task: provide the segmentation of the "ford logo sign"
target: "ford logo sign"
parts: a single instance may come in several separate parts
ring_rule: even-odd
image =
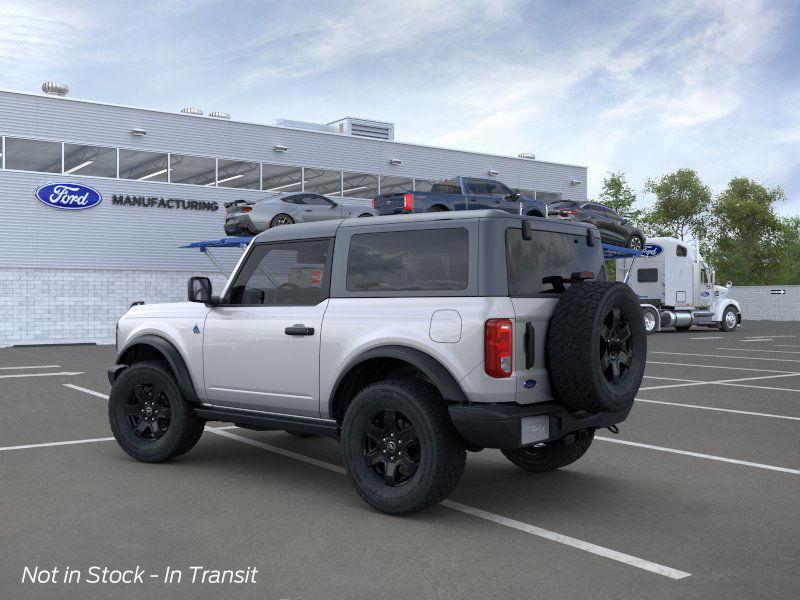
[[[657,244],[647,244],[642,252],[643,256],[651,257],[655,257],[663,252],[663,247]]]
[[[700,295],[702,296],[700,297],[706,297],[710,296],[710,292],[708,291],[702,291]]]
[[[97,191],[90,187],[79,184],[69,183],[57,183],[44,185],[36,189],[35,194],[36,198],[44,204],[53,207],[64,210],[79,210],[94,207],[102,201],[102,195]]]

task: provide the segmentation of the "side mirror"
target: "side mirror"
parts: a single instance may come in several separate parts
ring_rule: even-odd
[[[726,287],[729,289],[731,288],[733,284],[731,283],[733,282],[729,281],[726,283]]]
[[[200,276],[189,277],[187,289],[189,302],[195,302],[210,303],[212,298],[212,284],[209,278]]]
[[[336,208],[339,204],[337,202],[333,201],[332,200],[330,208]]]

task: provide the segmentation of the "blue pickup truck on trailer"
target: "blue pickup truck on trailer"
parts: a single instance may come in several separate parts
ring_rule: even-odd
[[[382,195],[372,200],[372,206],[381,215],[424,212],[466,210],[499,209],[509,213],[543,217],[547,217],[547,207],[544,202],[528,197],[496,180],[464,177],[456,177],[434,182],[430,192],[414,192]]]

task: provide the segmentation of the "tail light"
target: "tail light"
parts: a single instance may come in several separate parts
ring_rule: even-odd
[[[241,209],[241,213],[247,213],[251,212],[252,208],[253,207],[244,207]]]
[[[405,193],[407,194],[403,194],[403,210],[409,212],[413,211],[413,194],[409,193]]]
[[[562,216],[575,215],[577,214],[577,211],[573,209],[569,209],[565,210],[561,210],[560,213]]]
[[[513,325],[511,319],[490,319],[485,322],[484,352],[485,372],[490,376],[496,378],[505,378],[511,376],[513,367]]]

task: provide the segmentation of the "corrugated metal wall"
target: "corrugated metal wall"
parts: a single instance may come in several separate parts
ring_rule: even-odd
[[[235,159],[367,173],[433,179],[456,175],[484,177],[489,169],[500,171],[499,179],[510,186],[559,193],[569,199],[586,199],[586,168],[346,136],[130,108],[66,99],[0,91],[0,135]],[[224,209],[214,213],[185,210],[112,206],[111,196],[118,194],[204,200],[227,201],[261,196],[258,191],[24,172],[0,171],[0,246],[3,266],[174,270],[206,269],[208,264],[198,251],[178,250],[179,244],[223,236]],[[96,188],[105,198],[99,206],[88,210],[62,212],[35,201],[34,190],[42,184],[61,182],[78,182]],[[129,135],[133,127],[147,130],[145,138]],[[274,152],[274,145],[288,146],[288,152]],[[403,165],[389,166],[389,159],[402,159]],[[579,187],[570,183],[571,179],[583,182]]]

